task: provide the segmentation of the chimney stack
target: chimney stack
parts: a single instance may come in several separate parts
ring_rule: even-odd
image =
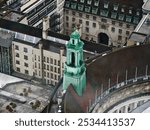
[[[49,17],[47,16],[46,15],[43,19],[43,24],[42,37],[43,39],[47,39],[49,26]]]

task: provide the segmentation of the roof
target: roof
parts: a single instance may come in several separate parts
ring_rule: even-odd
[[[118,77],[118,83],[125,81],[126,77],[126,73],[128,73],[127,78],[130,79],[135,77],[135,72],[137,67],[137,76],[145,75],[145,73],[146,65],[150,64],[149,56],[150,58],[150,53],[149,48],[150,50],[150,44],[144,44],[146,45],[127,47],[111,53],[107,55],[98,57],[98,58],[93,60],[91,63],[87,64],[87,70],[86,74],[87,78],[86,88],[83,94],[81,97],[76,94],[73,88],[74,87],[69,86],[65,96],[64,102],[65,106],[65,112],[87,112],[87,108],[91,102],[95,97],[97,90],[97,93],[101,93],[102,91],[106,90],[111,86],[115,85],[117,82],[117,75]],[[148,69],[148,74],[150,74],[150,69]]]
[[[0,90],[0,112],[8,112],[25,113],[35,113],[42,112],[49,103],[49,97],[51,96],[53,89],[54,88],[43,86],[42,86],[25,81],[19,81],[21,82],[16,82],[7,84],[1,89]]]
[[[136,41],[142,43],[144,43],[145,39],[146,41],[147,35],[141,33],[133,32],[130,36],[130,40]]]
[[[5,47],[7,48],[11,46],[12,42],[12,39],[11,34],[4,32],[0,31],[0,46]]]
[[[0,28],[2,28],[16,32],[18,32],[22,34],[25,34],[39,38],[42,38],[42,30],[38,28],[33,27],[19,23],[16,22],[3,19],[0,19]],[[84,46],[84,50],[90,51],[93,52],[101,53],[105,51],[110,51],[111,49],[112,48],[101,44],[96,44],[88,41],[82,40],[85,44]],[[53,32],[54,31],[48,31],[48,36],[54,37],[54,39],[58,38],[59,40],[56,41],[58,45],[59,44],[64,44],[65,43],[61,43],[61,40],[62,38],[62,40],[67,41],[69,41],[70,37],[66,35],[61,34]],[[60,42],[57,42],[59,41],[60,41]],[[63,46],[65,45],[61,45]]]
[[[3,88],[6,84],[11,83],[22,81],[24,81],[22,79],[18,78],[8,75],[1,73],[0,74],[0,88]]]
[[[150,14],[148,14],[144,16],[136,28],[135,31],[141,33],[145,34],[150,35]]]
[[[91,0],[91,4],[90,1],[84,0],[84,2],[81,2],[81,0],[66,0],[65,3],[65,8],[68,9],[75,10],[81,12],[87,13],[95,15],[109,18],[126,22],[136,24],[138,24],[139,21],[142,17],[142,10],[143,0],[109,0],[96,0],[98,1],[97,5],[95,0]],[[131,9],[131,14],[130,12]]]
[[[143,8],[144,10],[150,12],[150,0],[148,0],[144,3]]]

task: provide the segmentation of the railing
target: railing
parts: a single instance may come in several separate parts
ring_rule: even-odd
[[[150,75],[148,75],[148,65],[146,65],[146,71],[144,75],[142,76],[137,77],[137,69],[136,67],[135,77],[130,79],[127,79],[127,76],[128,72],[126,69],[126,76],[125,80],[119,83],[118,84],[118,80],[117,78],[117,83],[115,85],[111,86],[110,85],[110,78],[109,81],[109,86],[108,84],[109,88],[107,90],[103,91],[103,85],[102,83],[101,89],[102,89],[100,94],[98,94],[98,91],[96,91],[95,98],[91,100],[89,100],[89,103],[87,107],[87,112],[92,112],[92,111],[95,107],[97,104],[98,103],[107,96],[113,92],[119,89],[120,88],[125,87],[130,85],[134,85],[135,83],[139,83],[145,81],[150,81]]]

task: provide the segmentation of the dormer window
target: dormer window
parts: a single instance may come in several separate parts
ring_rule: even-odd
[[[108,9],[108,5],[109,5],[108,1],[105,1],[104,4],[104,8]]]
[[[132,9],[129,9],[129,14],[132,14]]]
[[[99,0],[95,0],[94,5],[97,6],[99,5]]]
[[[138,12],[137,10],[136,15],[139,16],[140,14],[139,10]]]
[[[84,0],[80,0],[81,3],[84,3]]]
[[[125,12],[123,7],[122,9],[121,7],[121,12],[124,13]]]
[[[114,4],[114,8],[113,8],[116,12],[118,10],[119,4]]]
[[[87,0],[87,4],[91,5],[92,1],[93,0]]]

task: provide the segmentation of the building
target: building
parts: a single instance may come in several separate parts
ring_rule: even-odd
[[[56,85],[61,77],[63,76],[64,68],[64,64],[66,60],[66,52],[65,45],[69,38],[68,36],[67,36],[49,31],[46,23],[44,23],[48,20],[43,19],[43,29],[36,28],[22,24],[4,19],[0,19],[0,30],[4,32],[9,33],[12,37],[13,35],[11,49],[12,53],[11,57],[12,61],[12,65],[13,75],[37,82],[41,82],[44,84],[49,84]],[[111,48],[107,47],[97,44],[94,45],[96,46],[91,46],[94,44],[87,42],[85,42],[84,54],[85,60],[86,60],[106,51],[111,51]]]
[[[143,17],[135,29],[131,34],[127,42],[127,46],[136,45],[145,44],[149,44],[150,42],[150,15],[148,12],[148,14],[143,16]]]
[[[53,88],[49,86],[44,86],[26,81],[19,78],[14,77],[0,73],[0,112],[3,113],[38,113],[42,112],[49,103],[49,100],[51,95],[53,91]]]
[[[6,9],[10,8],[10,9],[23,14],[23,17],[18,20],[18,22],[26,24],[32,26],[42,28],[42,19],[46,16],[48,16],[51,22],[50,25],[50,29],[56,32],[58,32],[62,33],[63,21],[63,10],[64,0],[7,0],[6,3]]]
[[[1,31],[0,34],[0,72],[8,74],[11,74],[13,68],[12,67],[12,56],[11,58],[12,52],[11,46],[12,44],[12,37],[9,33]]]
[[[149,108],[148,104],[150,100],[150,72],[149,68],[150,64],[149,60],[150,52],[149,53],[150,44],[145,44],[143,45],[127,47],[120,49],[111,53],[99,56],[89,60],[88,62],[85,62],[86,66],[86,75],[84,75],[86,78],[86,84],[84,87],[85,78],[80,78],[79,82],[77,77],[77,76],[81,77],[84,73],[85,68],[81,71],[75,71],[81,67],[79,66],[73,66],[72,62],[77,63],[80,58],[75,56],[73,59],[73,54],[67,55],[66,62],[64,77],[60,84],[60,88],[58,92],[59,95],[58,100],[58,112],[67,112],[73,113],[78,112],[84,113],[88,112],[101,113],[128,113],[136,111],[140,112],[139,109],[141,107],[143,108],[141,112]],[[74,32],[71,34],[71,38],[67,45],[66,45],[68,53],[72,52],[76,53],[79,44],[80,46],[80,39],[77,40],[79,33]],[[60,97],[63,100],[60,104]],[[74,83],[74,80],[77,80],[78,82]],[[69,46],[72,46],[71,51]]]
[[[106,0],[67,0],[65,1],[64,12],[64,31],[67,35],[71,33],[74,26],[81,28],[82,32],[81,38],[84,39],[98,43],[101,43],[107,45],[119,46],[123,46],[126,42],[129,36],[134,30],[136,26],[139,22],[142,17],[142,10],[143,0],[137,0],[139,1],[133,0],[110,0],[112,1]]]

